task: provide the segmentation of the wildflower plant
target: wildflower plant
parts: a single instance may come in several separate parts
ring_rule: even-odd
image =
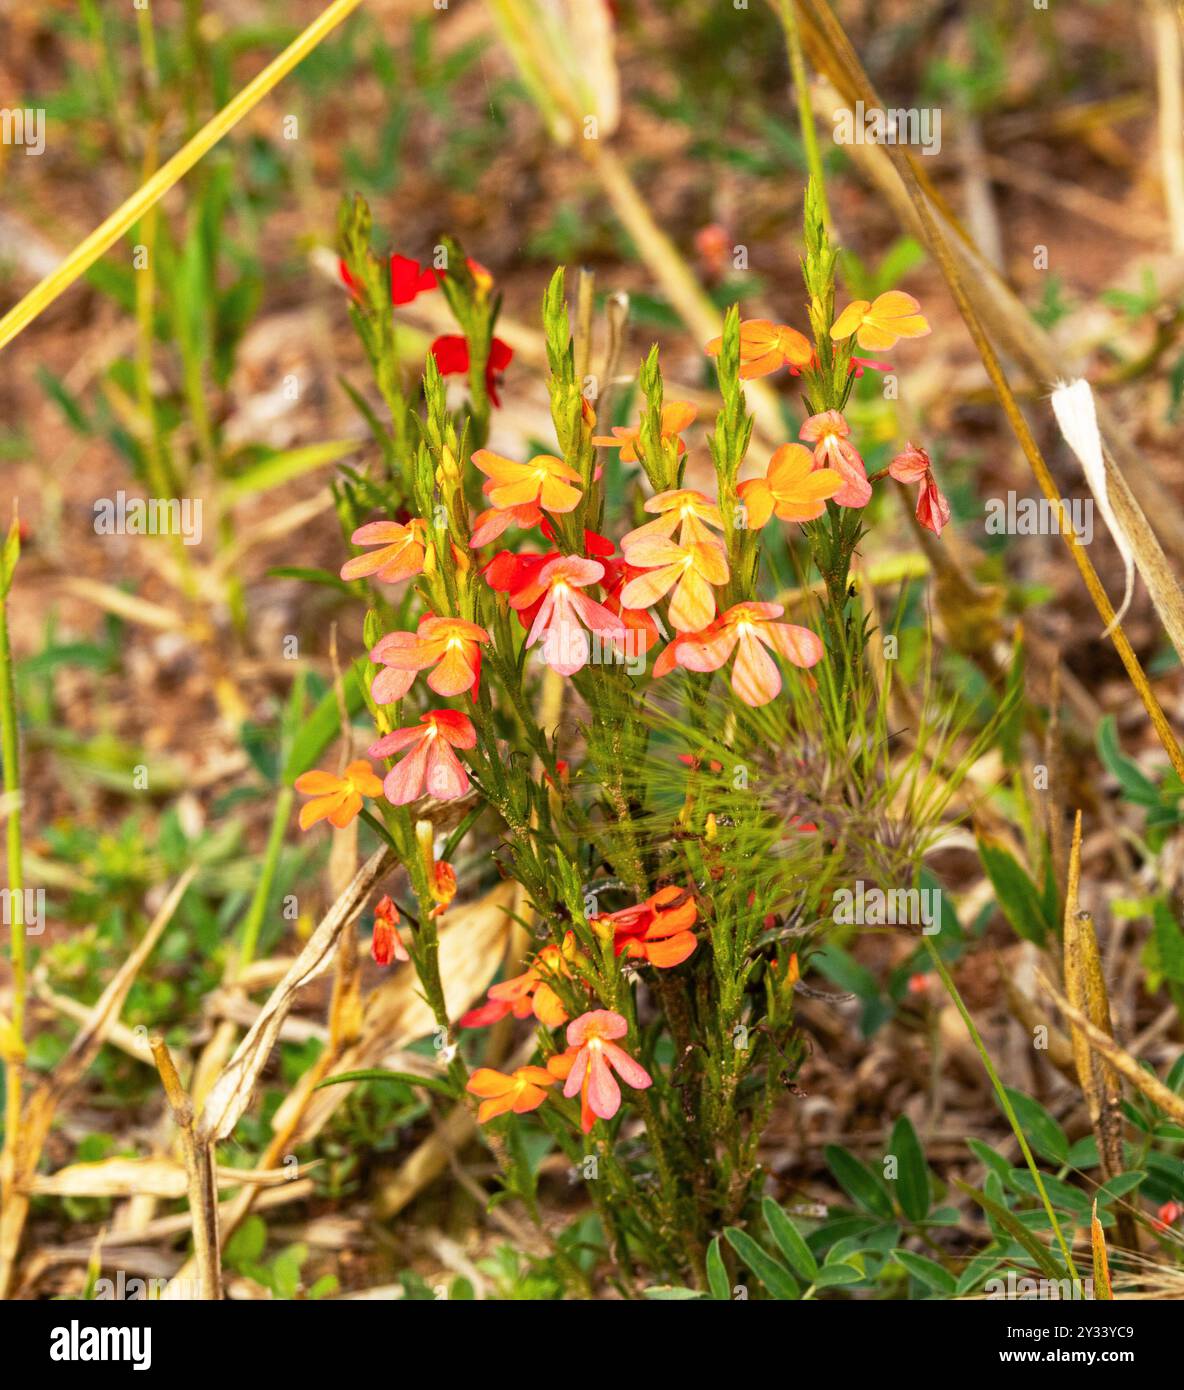
[[[934,726],[923,711],[910,749],[892,748],[886,717],[891,688],[866,659],[867,622],[850,583],[874,483],[888,476],[923,484],[918,519],[937,533],[948,514],[927,455],[911,445],[891,467],[869,477],[844,413],[856,376],[884,365],[854,354],[929,331],[916,303],[898,291],[836,311],[834,255],[813,184],[806,194],[804,275],[809,332],[730,311],[706,353],[715,360],[721,402],[707,437],[713,486],[689,440],[697,408],[667,395],[657,346],[641,362],[639,419],[616,423],[585,390],[588,344],[572,336],[562,267],[550,281],[542,308],[553,441],[528,458],[507,457],[487,445],[508,350],[495,335],[500,302],[489,274],[446,239],[428,267],[407,255],[375,256],[369,211],[359,198],[342,210],[341,273],[387,418],[353,391],[381,448],[381,469],[343,471],[334,493],[346,540],[340,575],[367,605],[357,673],[376,732],[367,757],[338,775],[305,773],[302,828],[326,816],[339,829],[359,814],[398,856],[413,902],[385,890],[376,917],[374,960],[397,969],[408,956],[439,1029],[449,1093],[472,1106],[501,1165],[506,1190],[538,1212],[522,1125],[539,1126],[585,1180],[626,1290],[642,1275],[705,1285],[713,1239],[760,1208],[759,1145],[774,1105],[793,1083],[807,1047],[794,1017],[797,980],[823,936],[832,891],[861,870],[909,881],[971,758],[952,719]],[[516,915],[530,936],[525,958],[508,958],[481,1004],[450,1018],[439,968],[439,932],[454,898],[473,898],[496,873],[517,884]],[[806,419],[798,438],[778,442],[761,468],[744,383],[782,370],[800,378]],[[436,340],[416,382],[398,353],[397,307],[420,293],[443,293],[460,330]],[[506,1070],[504,1044],[485,1028],[534,1028],[533,1048]],[[770,586],[769,548],[789,554],[802,583],[788,595]],[[458,884],[453,862],[466,842],[488,866]],[[617,450],[627,485],[610,496],[600,461]],[[452,402],[444,377],[463,362],[463,402]]]

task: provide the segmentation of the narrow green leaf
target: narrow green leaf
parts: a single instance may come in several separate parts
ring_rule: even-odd
[[[709,1288],[712,1298],[721,1301],[731,1301],[731,1288],[722,1254],[720,1237],[716,1236],[711,1242],[706,1256],[706,1270]]]
[[[890,1139],[889,1152],[897,1158],[897,1192],[902,1210],[909,1219],[916,1222],[922,1221],[928,1213],[930,1201],[928,1172],[924,1153],[911,1121],[904,1114],[896,1120]]]
[[[817,1260],[788,1215],[772,1198],[766,1197],[762,1203],[762,1210],[770,1232],[784,1257],[793,1269],[808,1283],[814,1283],[818,1272]]]
[[[797,1300],[800,1296],[799,1287],[787,1268],[771,1256],[748,1235],[737,1228],[730,1227],[725,1230],[725,1237],[752,1274],[764,1284],[777,1300]]]
[[[891,1199],[871,1169],[848,1150],[840,1146],[827,1145],[824,1152],[826,1163],[842,1187],[857,1205],[872,1214],[886,1220],[892,1220],[894,1213]]]

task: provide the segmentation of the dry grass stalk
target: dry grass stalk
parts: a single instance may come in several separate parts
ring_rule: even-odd
[[[1113,1038],[1108,992],[1092,916],[1079,908],[1082,817],[1077,811],[1070,850],[1063,925],[1063,969],[1066,993],[1070,1004],[1106,1035]],[[1080,1026],[1069,1023],[1076,1073],[1086,1102],[1104,1176],[1108,1181],[1124,1170],[1122,1135],[1122,1083],[1114,1066],[1093,1051]],[[1137,1231],[1129,1212],[1121,1208],[1118,1214],[1118,1241],[1128,1249],[1137,1249]]]
[[[187,1191],[199,1283],[199,1296],[204,1301],[219,1300],[222,1296],[218,1230],[217,1184],[214,1169],[212,1140],[197,1130],[193,1104],[182,1086],[166,1042],[160,1035],[152,1035],[150,1046],[178,1132],[187,1176]]]
[[[1045,976],[1041,975],[1039,981],[1041,987],[1067,1019],[1082,1031],[1091,1048],[1111,1064],[1117,1072],[1177,1123],[1184,1123],[1184,1099],[1168,1087],[1156,1076],[1147,1070],[1128,1052],[1119,1046],[1109,1034],[1094,1024],[1083,1012],[1072,1005]]]
[[[1114,1295],[1111,1282],[1105,1235],[1097,1214],[1097,1203],[1096,1198],[1092,1206],[1090,1228],[1094,1278],[1094,1297],[1103,1300],[1113,1300]]]

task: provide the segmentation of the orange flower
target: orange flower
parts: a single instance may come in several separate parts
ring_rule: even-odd
[[[546,1060],[546,1070],[560,1081],[567,1081],[580,1050],[578,1046],[569,1046],[565,1051],[554,1054]],[[580,1120],[582,1129],[586,1133],[590,1131],[596,1119],[588,1104],[588,1088],[586,1082],[581,1088],[581,1098]]]
[[[340,829],[350,824],[361,810],[364,797],[377,797],[382,791],[382,781],[376,776],[369,762],[363,758],[350,763],[341,777],[321,770],[314,770],[301,774],[295,781],[295,789],[300,793],[314,798],[301,807],[299,818],[300,829],[306,830],[322,819],[328,819],[333,826]]]
[[[835,496],[844,485],[841,475],[827,469],[815,470],[813,456],[801,444],[787,443],[775,450],[769,461],[765,478],[750,479],[740,483],[737,492],[747,511],[748,526],[752,529],[762,529],[774,514],[781,520],[799,522],[815,519],[824,513],[826,499]]]
[[[660,435],[663,442],[677,438],[679,455],[686,453],[686,445],[679,436],[697,417],[697,408],[686,401],[671,401],[664,404],[661,412]],[[591,441],[594,445],[620,448],[619,458],[622,463],[638,461],[636,444],[640,436],[640,425],[630,427],[613,426],[611,436],[594,436]]]
[[[567,1012],[549,980],[572,977],[572,967],[581,957],[576,945],[574,933],[569,931],[561,947],[550,943],[540,951],[533,965],[520,975],[491,986],[487,992],[487,1002],[463,1015],[459,1021],[460,1027],[478,1027],[496,1023],[509,1014],[522,1020],[532,1013],[545,1027],[557,1027],[567,1021]]]
[[[872,488],[867,480],[865,466],[861,457],[849,440],[850,429],[841,412],[831,410],[808,417],[804,422],[799,433],[800,438],[814,445],[814,466],[816,470],[830,469],[840,475],[843,485],[833,499],[838,506],[859,508],[865,506],[872,496]]]
[[[715,598],[712,586],[725,584],[730,576],[724,547],[713,537],[706,541],[691,540],[689,544],[679,544],[670,539],[651,537],[633,541],[629,551],[629,563],[648,570],[625,584],[619,597],[625,609],[647,609],[674,588],[668,617],[678,631],[696,632],[705,627],[715,614]]]
[[[534,502],[506,508],[492,508],[482,512],[474,519],[470,543],[470,548],[477,549],[497,539],[512,525],[522,529],[531,529],[543,520],[543,513]]]
[[[696,949],[697,941],[690,927],[696,922],[698,914],[694,893],[677,885],[667,885],[640,905],[591,918],[591,922],[611,924],[614,932],[615,955],[642,959],[659,968],[670,968],[687,959]]]
[[[390,521],[379,521],[365,524],[354,531],[351,537],[352,544],[381,548],[348,560],[341,568],[340,577],[346,581],[373,574],[382,582],[395,583],[421,573],[424,567],[426,548],[426,524],[422,519],[414,518],[405,525]]]
[[[820,639],[807,628],[775,621],[784,611],[782,605],[774,603],[750,602],[734,605],[703,633],[687,637],[680,643],[676,660],[687,669],[700,672],[717,671],[736,650],[731,682],[732,689],[741,700],[753,707],[764,705],[776,697],[781,688],[781,677],[776,663],[765,648],[769,648],[798,667],[809,667],[821,660],[823,649]]]
[[[429,887],[433,899],[437,905],[428,915],[434,918],[443,915],[456,895],[458,884],[455,869],[445,861],[436,861]]]
[[[524,1066],[518,1068],[509,1076],[490,1068],[480,1068],[474,1071],[465,1087],[468,1092],[483,1098],[478,1110],[478,1123],[484,1123],[504,1113],[524,1114],[538,1108],[546,1098],[546,1089],[554,1085],[557,1079],[548,1071],[537,1066]]]
[[[713,539],[707,526],[723,531],[724,524],[717,505],[701,492],[691,489],[674,489],[657,494],[644,503],[645,511],[658,514],[657,519],[631,531],[622,538],[621,547],[626,559],[630,561],[630,548],[636,544],[653,537],[670,538],[681,525],[680,539],[684,544],[690,540],[709,541]]]
[[[563,513],[573,511],[582,496],[581,488],[571,485],[580,481],[580,474],[561,459],[546,454],[536,456],[527,464],[516,462],[485,449],[478,449],[472,456],[472,462],[491,480],[483,488],[495,508],[506,509],[532,503],[552,512]]]
[[[841,340],[855,333],[857,342],[861,348],[874,351],[889,349],[901,338],[915,338],[927,335],[931,330],[927,320],[919,313],[920,305],[914,297],[901,291],[889,291],[880,295],[872,302],[857,300],[846,306],[830,330],[832,339]]]
[[[809,341],[799,332],[791,327],[763,319],[741,321],[739,336],[740,378],[751,379],[767,375],[785,366],[800,368],[810,364],[813,354]],[[716,337],[706,344],[705,350],[709,356],[718,356],[722,347],[722,337]]]
[[[370,955],[379,966],[388,966],[393,959],[403,962],[409,961],[410,957],[399,935],[398,928],[400,917],[397,907],[389,895],[384,895],[376,905]]]
[[[476,688],[480,673],[480,646],[490,640],[485,629],[476,624],[455,617],[427,615],[420,619],[415,636],[407,642],[408,633],[391,633],[379,640],[371,652],[371,660],[382,663],[392,671],[413,673],[429,666],[435,666],[427,682],[430,688],[442,696],[454,696]]]
[[[581,1094],[582,1128],[590,1130],[594,1117],[611,1120],[619,1108],[622,1097],[613,1070],[633,1089],[645,1089],[652,1085],[650,1074],[613,1041],[627,1034],[628,1025],[624,1017],[609,1010],[594,1010],[583,1014],[568,1025],[566,1037],[570,1046],[577,1049],[568,1074],[563,1094],[568,1098]]]

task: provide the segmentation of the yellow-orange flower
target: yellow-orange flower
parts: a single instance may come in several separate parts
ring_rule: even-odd
[[[715,614],[715,598],[712,586],[728,583],[729,570],[724,546],[713,537],[705,541],[694,540],[680,544],[669,538],[653,536],[633,542],[628,553],[628,564],[648,571],[630,580],[621,590],[620,601],[625,609],[647,609],[674,588],[668,615],[673,626],[680,632],[697,632],[708,624]]]
[[[796,443],[787,443],[775,450],[769,461],[765,477],[747,480],[739,484],[738,494],[747,511],[749,529],[762,529],[774,514],[783,521],[803,522],[814,519],[823,514],[826,499],[834,496],[843,485],[843,477],[827,468],[814,471],[814,459],[809,450]]]
[[[339,829],[349,825],[362,808],[363,797],[378,797],[382,791],[382,781],[374,772],[370,763],[363,758],[350,763],[341,777],[322,770],[313,770],[300,775],[294,783],[296,791],[314,798],[301,807],[299,818],[300,829],[306,830],[322,819],[328,819],[333,826]]]
[[[751,379],[767,375],[785,366],[799,368],[809,365],[813,357],[812,345],[801,333],[789,326],[762,319],[741,321],[739,332],[740,376],[744,379]],[[722,337],[716,337],[706,344],[705,351],[711,356],[718,356],[722,347]]]
[[[931,330],[927,320],[919,313],[920,305],[914,297],[901,291],[889,291],[880,295],[872,302],[857,300],[846,306],[830,330],[832,339],[841,340],[855,333],[858,346],[868,350],[891,349],[900,338],[915,338],[927,335]]]
[[[532,503],[554,513],[571,512],[577,505],[582,495],[581,488],[572,485],[580,481],[580,474],[561,459],[550,455],[537,455],[528,463],[519,463],[485,449],[478,449],[472,456],[472,462],[491,480],[483,488],[495,508],[506,509]]]
[[[627,533],[621,540],[621,550],[631,564],[631,548],[642,541],[655,537],[669,538],[681,527],[680,539],[684,544],[692,540],[707,542],[713,540],[707,526],[723,531],[723,521],[717,505],[703,493],[692,489],[674,489],[657,494],[644,503],[645,511],[657,514],[657,519]]]
[[[466,1087],[467,1092],[483,1098],[478,1110],[478,1123],[484,1123],[506,1112],[521,1114],[537,1109],[546,1098],[546,1089],[556,1084],[556,1078],[544,1068],[533,1066],[524,1066],[507,1075],[490,1068],[479,1068],[473,1072]]]
[[[661,411],[660,434],[662,441],[678,438],[678,451],[680,455],[686,452],[686,445],[679,437],[693,422],[697,414],[697,408],[688,402],[672,401],[664,404]],[[595,445],[620,448],[620,462],[638,462],[636,445],[640,435],[640,425],[627,427],[613,426],[611,436],[594,436],[591,441]]]

